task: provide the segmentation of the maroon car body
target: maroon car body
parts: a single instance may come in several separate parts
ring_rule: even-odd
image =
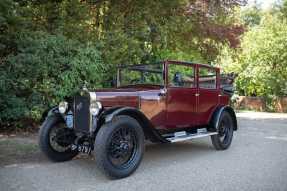
[[[126,87],[120,87],[108,89],[102,89],[94,90],[97,94],[98,99],[106,109],[113,107],[131,107],[139,109],[151,122],[154,127],[159,130],[168,130],[186,127],[195,127],[209,124],[213,113],[219,107],[229,105],[229,99],[230,95],[224,93],[224,92],[220,87],[220,69],[218,68],[203,64],[198,64],[186,62],[174,61],[165,61],[164,66],[165,82],[164,86],[142,85],[133,85]],[[169,64],[182,65],[192,68],[194,68],[195,74],[194,80],[195,86],[190,88],[186,87],[170,87],[168,80],[168,68]],[[199,80],[199,68],[208,68],[214,70],[216,73],[216,85],[213,89],[200,88],[198,84]],[[162,94],[162,90],[166,91]]]
[[[40,147],[47,157],[54,161],[61,161],[70,160],[80,152],[88,153],[95,152],[97,165],[109,176],[115,178],[122,178],[131,174],[138,166],[142,158],[144,149],[144,140],[155,142],[170,143],[208,136],[211,136],[214,147],[218,150],[227,149],[231,143],[234,130],[237,130],[237,122],[235,113],[229,105],[231,93],[229,84],[223,84],[219,68],[203,64],[175,61],[165,61],[151,65],[142,65],[120,66],[117,75],[117,84],[115,88],[90,90],[84,87],[80,94],[60,103],[57,107],[50,109],[40,131]]]

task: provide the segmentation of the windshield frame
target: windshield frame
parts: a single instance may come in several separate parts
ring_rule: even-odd
[[[165,86],[165,63],[163,62],[156,62],[158,63],[148,64],[143,64],[127,65],[123,65],[118,67],[117,70],[117,87],[134,86],[144,85],[161,86]],[[143,72],[147,72],[157,74],[161,74],[161,84],[145,83],[127,84],[122,84],[122,78],[124,69],[125,70]],[[152,67],[157,66],[160,68],[158,69],[148,69],[145,67]]]

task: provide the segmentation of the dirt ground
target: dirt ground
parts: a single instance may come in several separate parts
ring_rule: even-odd
[[[35,131],[34,133],[26,133],[14,134],[6,135],[0,134],[0,168],[8,165],[15,164],[36,163],[47,162],[47,158],[43,155],[39,149],[38,144],[38,135]],[[88,156],[83,154],[78,156],[75,158],[89,158],[92,160],[95,158],[92,156]]]
[[[32,134],[28,133],[30,134],[16,134],[18,135],[13,134],[8,136],[9,135],[0,135],[0,166],[7,165],[15,163],[36,162],[40,162],[43,157],[38,148],[37,141],[37,135],[36,133]]]
[[[46,159],[38,149],[37,140],[37,134],[22,134],[15,136],[0,135],[0,191],[27,191],[36,190],[40,191],[65,190],[70,191],[115,190],[119,191],[136,190],[144,190],[148,191],[153,190],[159,191],[188,190],[212,190],[228,191],[232,190],[273,191],[287,191],[287,185],[286,179],[287,175],[287,114],[247,112],[237,113],[239,125],[239,130],[234,133],[234,138],[231,146],[228,150],[222,151],[217,151],[213,148],[209,138],[205,138],[192,141],[187,141],[174,144],[147,144],[143,161],[137,171],[129,177],[124,179],[113,181],[108,179],[96,168],[93,156],[81,155],[71,161],[60,163],[53,163]]]

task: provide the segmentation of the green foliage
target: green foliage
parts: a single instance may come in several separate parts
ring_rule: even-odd
[[[254,7],[248,8],[246,9],[241,12],[241,17],[243,21],[244,24],[250,27],[253,27],[260,24],[261,18],[262,17],[261,14],[262,14],[260,9],[256,6],[252,6]]]
[[[287,1],[285,0],[283,0],[283,4],[282,7],[279,8],[282,10],[280,10],[283,15],[283,17],[285,17],[286,19],[287,15]]]
[[[276,96],[287,96],[287,55],[286,51],[287,47],[287,21],[281,19],[276,15],[265,13],[260,24],[250,28],[250,30],[242,37],[241,48],[236,51],[224,48],[218,61],[222,61],[222,65],[226,71],[232,71],[237,73],[236,86],[239,94],[250,96],[263,96],[268,98]]]
[[[41,32],[36,32],[32,33],[20,33],[17,39],[17,55],[9,55],[6,59],[4,64],[0,68],[1,84],[0,92],[1,122],[14,120],[20,118],[27,117],[31,117],[35,119],[39,119],[44,109],[56,104],[66,96],[69,96],[76,92],[86,80],[89,88],[101,87],[104,78],[105,68],[101,59],[100,53],[95,45],[83,44],[77,41],[68,39],[61,35],[51,35]]]
[[[17,4],[15,3],[11,0],[1,0],[0,3],[0,65],[1,63],[1,58],[12,52],[13,47],[11,40],[13,33],[17,30],[17,26],[19,23],[20,18],[17,15]]]
[[[147,0],[133,0],[129,1],[123,0],[91,0],[87,1],[73,0],[0,0],[0,121],[1,125],[14,121],[18,121],[26,118],[38,120],[42,111],[65,97],[73,94],[86,80],[91,88],[106,86],[110,85],[104,80],[110,80],[115,74],[116,66],[126,64],[148,63],[164,59],[175,59],[202,62],[212,61],[216,57],[221,46],[228,45],[235,47],[238,43],[237,36],[243,32],[242,27],[236,24],[233,13],[243,0],[196,1],[176,0],[163,0],[159,1]],[[153,76],[148,80],[157,80]]]

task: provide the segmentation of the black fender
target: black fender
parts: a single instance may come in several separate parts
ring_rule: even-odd
[[[44,122],[46,118],[52,115],[55,115],[59,117],[63,117],[62,116],[59,111],[58,108],[58,106],[53,106],[55,107],[52,107],[44,111],[41,118],[40,122]]]
[[[234,127],[235,132],[238,128],[237,120],[236,115],[232,107],[228,106],[220,106],[218,107],[217,107],[213,113],[213,114],[209,123],[209,125],[213,128],[217,129],[218,127],[219,121],[221,116],[224,111],[228,112],[231,115]]]
[[[105,111],[101,116],[102,125],[104,123],[112,122],[115,117],[119,115],[127,115],[135,119],[136,119],[143,129],[144,133],[145,133],[145,137],[153,142],[161,142],[163,143],[168,142],[166,139],[161,136],[151,123],[149,119],[139,110],[137,108],[129,107],[118,107],[114,108],[111,108]]]

